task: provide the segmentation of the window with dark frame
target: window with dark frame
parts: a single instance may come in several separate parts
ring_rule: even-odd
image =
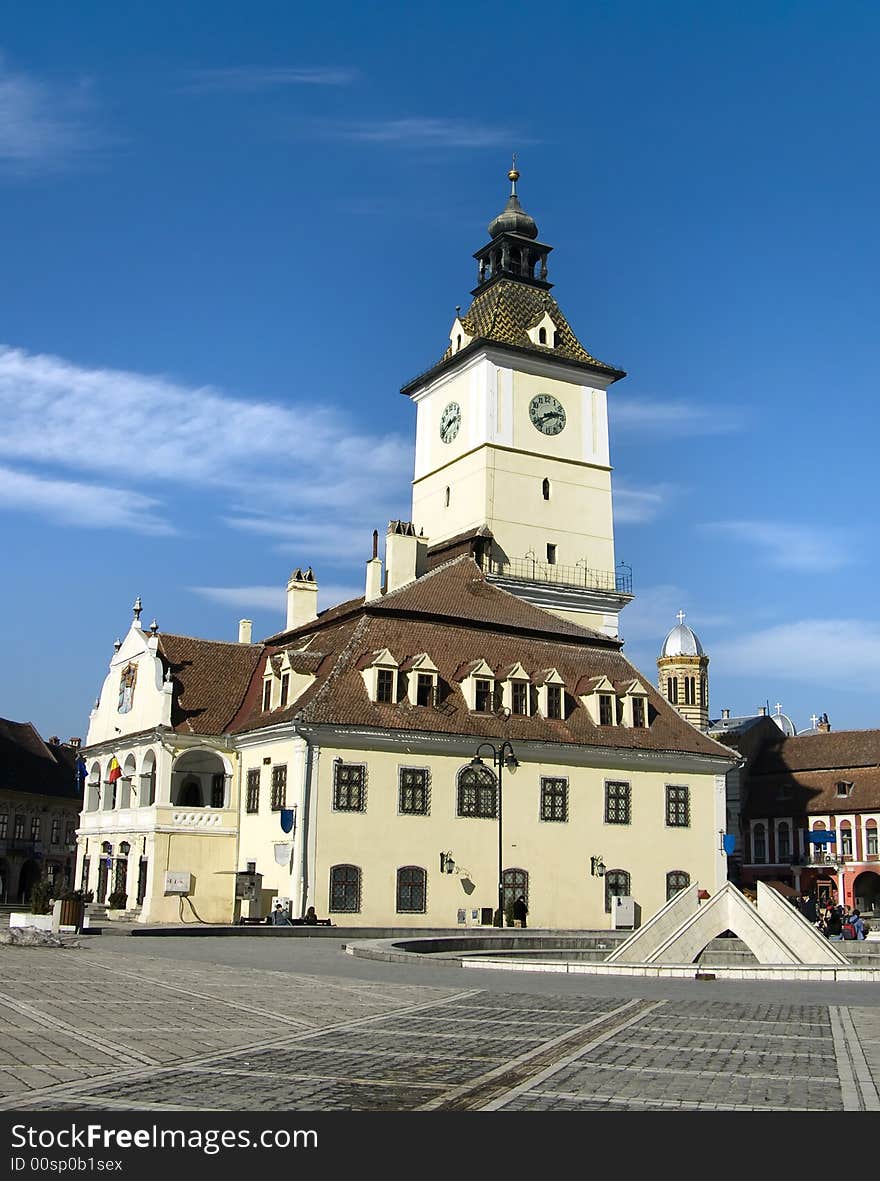
[[[667,698],[670,703],[677,706],[678,700],[678,687],[677,678],[673,677],[667,677]]]
[[[458,775],[457,810],[459,816],[494,819],[497,814],[497,782],[494,772],[486,765],[475,767],[469,766],[462,769]]]
[[[614,716],[612,695],[608,694],[599,694],[599,725],[608,726],[612,725]]]
[[[361,871],[358,867],[351,865],[339,865],[331,868],[330,875],[330,889],[329,908],[330,912],[357,913],[361,910]]]
[[[394,674],[393,670],[387,669],[377,669],[376,696],[376,700],[380,703],[392,703],[394,699]]]
[[[690,886],[690,875],[684,871],[672,871],[666,874],[666,899],[668,903],[676,894]]]
[[[398,913],[426,913],[426,888],[427,874],[423,868],[411,866],[399,868],[397,874],[396,909]]]
[[[493,685],[492,681],[485,679],[477,679],[475,683],[475,712],[492,712]]]
[[[790,861],[791,854],[790,831],[789,826],[786,822],[782,822],[778,825],[777,832],[777,863],[784,863]]]
[[[867,827],[865,831],[866,835],[866,855],[871,856],[878,856],[878,830],[875,825],[874,827]]]
[[[547,563],[550,565],[557,565],[557,545],[553,543],[547,543]]]
[[[271,679],[267,679],[264,681],[263,692],[263,699],[262,708],[264,712],[269,710],[271,705],[271,697],[272,683]]]
[[[247,773],[246,804],[246,812],[249,814],[257,814],[259,810],[260,778],[260,768],[250,768]]]
[[[632,699],[632,704],[633,726],[637,728],[644,728],[646,725],[646,715],[645,700],[641,697],[635,695]]]
[[[502,878],[502,899],[505,912],[509,911],[519,897],[522,896],[527,906],[529,901],[529,874],[525,869],[518,867],[512,867],[503,869]]]
[[[364,812],[365,808],[366,766],[362,764],[347,764],[339,762],[334,764],[334,810]]]
[[[288,673],[283,673],[281,677],[280,694],[280,708],[286,707],[288,702],[290,678]]]
[[[431,706],[435,704],[435,692],[434,679],[431,674],[420,673],[417,675],[416,692],[416,704],[420,706]]]
[[[41,821],[39,817],[33,817],[31,823],[31,841],[39,841],[41,838]]]
[[[684,694],[685,696],[684,705],[690,705],[696,704],[696,697],[695,678],[692,676],[684,676]]]
[[[58,845],[60,838],[60,820],[57,818],[53,818],[51,822],[50,839],[50,845]]]
[[[753,856],[753,862],[756,864],[762,864],[766,862],[766,832],[763,823],[759,823],[754,826],[752,834]]]
[[[8,813],[0,813],[0,840],[6,840],[8,837],[8,819],[9,821]]]
[[[400,767],[399,772],[399,813],[410,815],[429,815],[429,796],[430,776],[427,768]]]
[[[541,820],[546,821],[566,822],[568,818],[568,780],[564,778],[548,777],[541,777]]]
[[[277,765],[272,768],[271,805],[271,811],[279,811],[286,807],[287,765]]]
[[[528,708],[528,693],[529,687],[527,683],[522,681],[513,681],[511,687],[511,695],[512,713],[516,715],[527,715],[529,711]]]
[[[840,831],[840,835],[841,843],[840,848],[841,856],[846,856],[851,857],[853,853],[853,845],[852,832],[851,828],[841,826]]]
[[[547,686],[547,714],[548,718],[557,719],[562,719],[563,690],[561,685],[551,684]]]
[[[212,776],[211,797],[211,806],[215,808],[223,808],[225,803],[225,792],[226,780],[225,773],[217,773]]]
[[[629,824],[631,817],[631,788],[629,783],[616,781],[606,781],[605,788],[605,823],[614,824]]]
[[[690,823],[689,802],[689,787],[678,785],[666,785],[666,827],[689,827]]]
[[[605,913],[611,913],[613,896],[630,897],[631,885],[630,873],[619,869],[606,870],[604,881],[605,885]]]
[[[25,819],[23,815],[16,815],[14,825],[14,839],[20,840],[24,838],[24,829]]]
[[[65,842],[68,846],[75,842],[76,825],[74,822],[68,822],[66,826],[65,838]]]

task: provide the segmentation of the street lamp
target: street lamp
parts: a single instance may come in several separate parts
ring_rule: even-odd
[[[499,747],[489,742],[483,742],[479,746],[469,766],[475,769],[486,766],[479,753],[486,748],[492,752],[492,764],[497,770],[498,851],[498,915],[497,926],[503,929],[504,921],[503,892],[503,854],[502,831],[502,775],[504,767],[512,771],[520,765],[509,740],[505,740]]]

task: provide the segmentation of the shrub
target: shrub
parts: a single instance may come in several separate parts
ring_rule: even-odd
[[[84,891],[80,889],[67,888],[61,895],[62,900],[67,901],[73,901],[80,902],[84,904],[93,901],[93,891]]]
[[[109,897],[107,903],[109,909],[117,909],[121,910],[126,908],[127,902],[127,894],[123,891],[113,891]]]
[[[30,912],[34,914],[49,914],[51,911],[50,901],[53,896],[53,888],[50,882],[44,879],[40,879],[33,887],[30,899]]]

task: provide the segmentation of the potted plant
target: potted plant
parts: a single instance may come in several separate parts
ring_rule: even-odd
[[[59,916],[59,926],[75,927],[78,931],[82,928],[85,906],[86,902],[91,901],[92,893],[69,888],[61,894]]]
[[[41,930],[49,931],[53,930],[54,917],[52,913],[51,899],[54,891],[51,884],[46,879],[41,879],[33,886],[29,902],[29,910],[25,912],[12,912],[9,921],[10,927],[35,927]]]
[[[109,896],[107,901],[108,911],[108,918],[112,912],[125,912],[127,905],[127,896],[126,892],[119,890],[114,890]]]

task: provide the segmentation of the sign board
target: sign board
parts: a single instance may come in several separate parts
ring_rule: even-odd
[[[262,886],[262,875],[257,873],[239,872],[236,874],[235,897],[239,900],[255,902],[260,899]]]
[[[164,895],[189,895],[192,891],[192,875],[187,871],[166,871],[164,881]]]

